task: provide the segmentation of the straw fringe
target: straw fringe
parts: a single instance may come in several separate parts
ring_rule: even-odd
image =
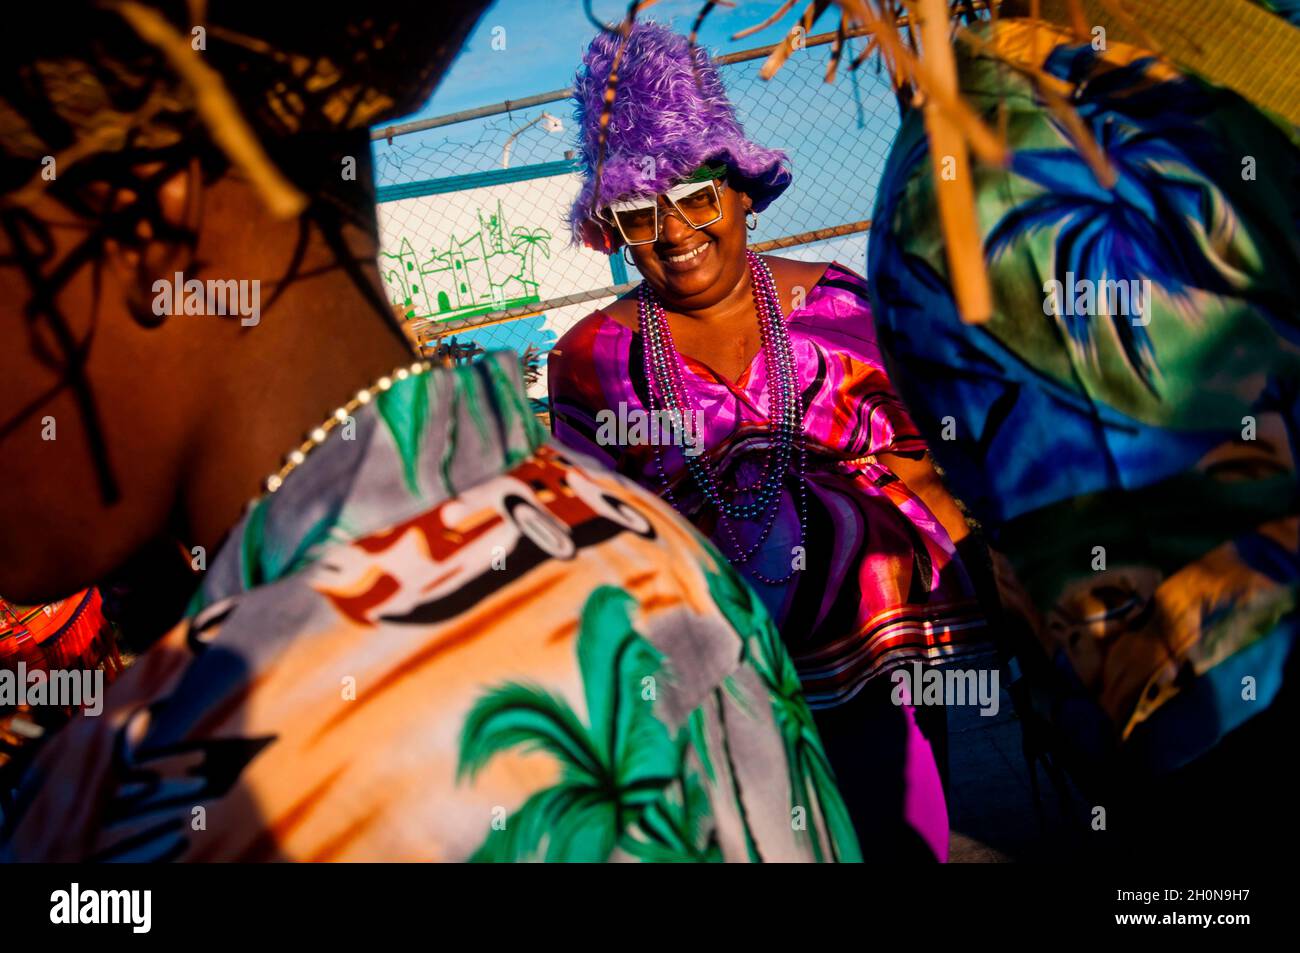
[[[298,217],[307,207],[307,198],[288,181],[269,159],[224,84],[219,73],[195,55],[189,41],[174,29],[168,21],[155,11],[131,0],[103,0],[102,6],[119,14],[143,40],[159,50],[194,93],[196,111],[209,130],[215,143],[246,176],[273,215],[283,218]]]

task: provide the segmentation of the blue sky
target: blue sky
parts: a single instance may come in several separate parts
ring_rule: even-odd
[[[833,85],[822,82],[830,46],[820,46],[797,52],[772,82],[757,81],[758,62],[723,68],[723,78],[747,133],[761,144],[787,150],[797,178],[792,197],[775,208],[763,230],[773,236],[867,217],[884,156],[897,128],[897,108],[888,84],[870,65],[853,74],[843,67]],[[586,18],[580,0],[501,0],[488,9],[433,97],[420,111],[393,123],[441,115],[568,87],[596,28]],[[377,181],[382,185],[441,179],[500,167],[503,146],[513,133],[546,111],[564,121],[562,133],[547,134],[540,125],[527,128],[513,144],[512,166],[558,161],[576,143],[572,102],[566,100],[408,135],[375,143]],[[778,42],[793,25],[800,3],[777,23],[739,41],[729,39],[735,32],[760,23],[778,8],[781,0],[740,0],[734,8],[717,7],[705,22],[699,40],[714,55]],[[689,32],[702,0],[662,0],[643,13],[643,18],[667,22],[683,33]],[[622,0],[595,0],[594,14],[614,20],[627,9]],[[813,34],[833,31],[837,13],[832,7],[813,28]],[[504,28],[505,50],[493,49],[492,37]],[[863,41],[850,41],[845,67]],[[828,202],[838,207],[828,215]]]
[[[406,119],[434,116],[569,86],[587,44],[596,32],[578,0],[499,0],[485,14],[437,91],[424,108]],[[801,4],[767,30],[732,43],[731,34],[762,21],[779,7],[779,0],[737,0],[736,8],[717,7],[706,20],[699,41],[715,54],[778,42],[793,23]],[[669,23],[685,34],[702,6],[700,0],[662,0],[642,13],[643,18]],[[609,22],[620,20],[626,11],[627,3],[595,0],[592,12]],[[505,28],[505,50],[492,49],[493,29]],[[826,13],[813,32],[825,32],[834,28],[834,12]]]

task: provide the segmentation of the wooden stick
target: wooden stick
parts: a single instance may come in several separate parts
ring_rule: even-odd
[[[949,37],[949,13],[945,0],[918,0],[917,7],[922,54],[929,80],[923,114],[929,140],[935,187],[952,286],[961,318],[968,323],[984,323],[992,316],[992,296],[985,265],[975,208],[972,168],[965,138],[949,112],[938,108],[936,95],[952,100],[958,97],[957,69]]]
[[[273,215],[282,218],[296,217],[307,207],[307,199],[280,171],[270,160],[217,71],[195,54],[188,41],[158,12],[131,0],[112,2],[102,4],[119,14],[142,39],[159,50],[194,93],[196,110],[219,147],[248,178]]]

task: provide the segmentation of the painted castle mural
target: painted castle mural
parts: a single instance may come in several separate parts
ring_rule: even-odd
[[[427,257],[416,251],[408,235],[402,236],[395,252],[380,252],[380,266],[393,304],[406,307],[406,317],[439,319],[466,318],[504,309],[538,303],[541,299],[536,274],[536,256],[550,257],[551,232],[543,228],[508,227],[499,199],[494,214],[478,210],[479,231],[460,239],[452,237],[447,248],[429,247]]]

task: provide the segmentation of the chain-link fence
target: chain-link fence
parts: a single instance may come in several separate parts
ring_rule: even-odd
[[[391,299],[428,339],[453,344],[461,355],[473,348],[508,348],[541,356],[581,317],[608,303],[640,279],[619,254],[612,258],[572,244],[565,216],[581,185],[573,161],[576,136],[569,99],[530,97],[530,108],[440,124],[434,128],[376,140],[377,175],[380,187],[381,269]],[[898,124],[898,105],[889,78],[869,60],[855,71],[848,68],[867,40],[849,38],[835,80],[824,82],[832,50],[823,37],[809,37],[771,81],[761,80],[762,49],[719,58],[723,77],[747,135],[760,144],[785,150],[790,155],[794,183],[761,217],[750,237],[752,247],[806,260],[835,260],[860,272],[865,271],[866,232],[879,177]],[[544,358],[528,386],[531,397],[545,396]]]

